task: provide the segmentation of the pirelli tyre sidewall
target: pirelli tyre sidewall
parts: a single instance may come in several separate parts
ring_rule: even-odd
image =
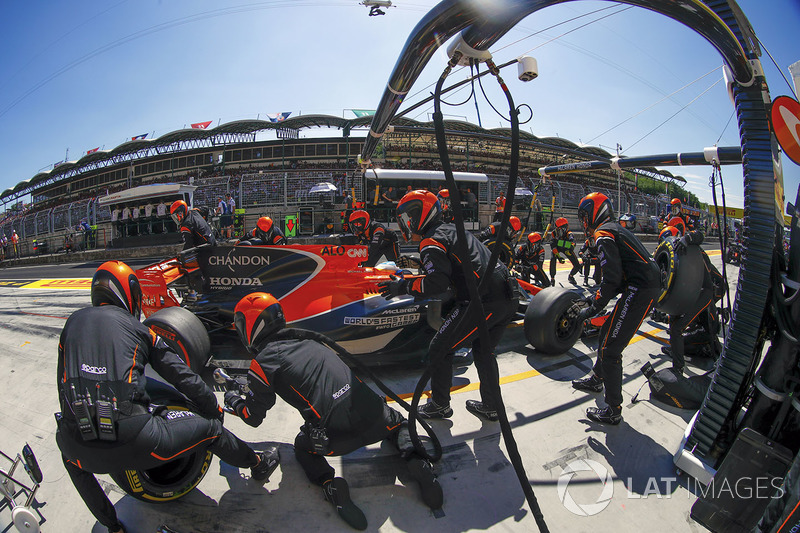
[[[188,453],[155,468],[146,470],[127,470],[120,472],[113,472],[109,474],[116,484],[129,495],[139,500],[154,503],[162,503],[176,500],[193,490],[200,482],[207,472],[212,460],[212,452],[206,447],[200,447],[198,450]],[[171,410],[190,410],[186,405],[182,405],[178,402],[168,402],[167,407]]]
[[[674,247],[676,241],[672,238],[668,238],[660,243],[654,254],[654,260],[661,271],[661,291],[656,308],[667,315],[680,315],[695,302],[701,290],[705,268],[700,247],[695,245],[688,245],[685,253],[677,254]]]
[[[498,259],[498,261],[504,264],[509,268],[511,268],[514,257],[513,245],[506,240],[503,240]],[[497,242],[497,238],[491,238],[485,242],[486,247],[492,252]]]
[[[565,313],[580,296],[574,292],[558,287],[549,287],[541,290],[530,300],[524,317],[524,330],[527,341],[538,351],[550,355],[561,354],[567,352],[581,336],[584,325]]]
[[[211,351],[211,345],[208,333],[202,322],[189,310],[179,307],[168,307],[158,311],[143,321],[149,327],[169,345],[189,367],[199,374],[209,360]]]

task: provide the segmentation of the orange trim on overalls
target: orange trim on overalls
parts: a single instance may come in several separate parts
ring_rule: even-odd
[[[477,330],[477,325],[476,327],[472,329],[469,333],[455,344],[452,348],[454,348],[463,342]],[[493,313],[489,313],[486,318],[487,322],[490,317],[491,317]]]
[[[270,384],[262,368],[258,362],[254,358],[251,362],[249,370],[253,372],[260,378],[268,385]]]
[[[292,386],[290,387],[306,402],[317,417],[321,419],[322,418],[321,416],[316,410],[313,406],[308,399],[307,399],[298,391]]]
[[[128,382],[132,384],[132,373],[135,366],[136,357],[138,349],[138,344],[137,344],[134,351],[132,363],[131,368],[129,372],[129,378]]]
[[[151,456],[152,456],[162,461],[167,461],[171,460],[180,455],[192,449],[206,441],[218,438],[218,436],[214,436],[203,439],[195,444],[181,451],[170,457],[164,458],[156,454],[155,452],[151,452]]]

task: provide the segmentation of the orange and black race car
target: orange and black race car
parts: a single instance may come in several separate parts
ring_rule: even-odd
[[[246,367],[251,357],[240,343],[233,327],[233,311],[237,302],[248,293],[258,291],[270,293],[281,301],[289,326],[324,333],[368,365],[420,362],[448,304],[447,294],[438,299],[414,299],[411,295],[385,300],[378,292],[378,282],[390,280],[390,275],[411,275],[409,271],[387,270],[358,266],[367,258],[367,247],[356,245],[317,244],[313,245],[263,246],[203,246],[183,252],[177,257],[137,270],[143,293],[142,305],[146,323],[183,353],[191,366],[203,368],[213,356],[213,366],[232,368]],[[521,281],[527,298],[520,305],[520,316],[524,316],[526,336],[535,348],[546,353],[562,353],[570,348],[581,334],[583,327],[575,321],[581,302],[581,290],[548,289],[535,298],[542,289]],[[186,297],[191,288],[197,292],[196,298]]]

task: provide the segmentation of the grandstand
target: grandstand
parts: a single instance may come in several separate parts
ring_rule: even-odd
[[[0,231],[8,236],[15,229],[23,240],[57,238],[84,218],[97,230],[96,246],[104,246],[112,240],[111,213],[108,206],[100,207],[97,198],[117,191],[152,183],[180,183],[196,185],[195,205],[216,205],[216,198],[229,191],[248,216],[264,212],[280,215],[302,211],[314,218],[308,222],[316,227],[317,218],[332,216],[349,192],[359,201],[376,197],[356,164],[365,137],[353,135],[369,126],[371,116],[349,119],[324,115],[302,115],[277,123],[258,120],[233,121],[208,129],[181,129],[151,140],[139,139],[126,142],[111,150],[97,151],[33,176],[0,194],[4,212],[0,214]],[[491,216],[491,203],[499,191],[506,188],[511,145],[510,129],[484,129],[468,122],[446,121],[448,145],[454,170],[485,173],[490,179],[476,190],[480,215]],[[618,212],[634,211],[641,216],[659,215],[665,199],[640,193],[636,185],[639,177],[682,185],[686,180],[652,167],[617,173],[610,170],[594,170],[559,176],[557,180],[548,180],[558,212],[569,211],[588,190],[605,192],[613,201]],[[374,166],[384,168],[440,170],[433,124],[398,117],[371,160]],[[557,137],[540,138],[521,131],[520,185],[532,188],[541,182],[536,169],[551,164],[610,159],[613,155],[598,147],[581,146]],[[318,182],[331,182],[338,188],[330,214],[321,212],[320,198],[307,193]],[[299,132],[313,129],[341,130],[342,135],[327,137],[301,137]]]

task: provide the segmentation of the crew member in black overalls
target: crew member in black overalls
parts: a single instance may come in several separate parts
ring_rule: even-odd
[[[311,482],[322,487],[326,499],[332,503],[341,517],[355,529],[366,529],[367,521],[360,509],[350,500],[348,485],[343,478],[335,477],[335,472],[324,456],[341,456],[367,445],[389,439],[407,461],[409,475],[420,484],[423,501],[434,510],[440,508],[443,502],[442,490],[434,473],[432,465],[414,452],[405,418],[359,379],[334,351],[313,337],[313,333],[293,330],[306,338],[292,334],[292,329],[285,330],[285,317],[279,301],[267,293],[251,293],[238,302],[234,311],[234,323],[241,340],[254,356],[247,375],[248,389],[244,399],[235,391],[226,392],[225,401],[249,426],[258,427],[276,401],[276,395],[300,412],[305,422],[295,440],[295,456]]]
[[[124,531],[112,505],[93,474],[156,468],[184,454],[194,453],[198,445],[206,446],[228,464],[242,468],[251,468],[252,478],[265,481],[278,465],[277,447],[258,453],[223,427],[221,410],[213,392],[153,331],[139,321],[142,294],[137,277],[129,266],[119,261],[109,261],[100,266],[93,277],[91,288],[92,307],[80,309],[69,317],[61,334],[58,348],[57,383],[61,412],[57,415],[58,425],[56,440],[69,476],[87,506],[97,520],[111,532]],[[150,398],[145,390],[144,369],[149,364],[164,378],[199,407],[199,412],[149,409]],[[107,407],[113,413],[110,426],[97,423]],[[83,408],[87,409],[86,425],[78,422]]]
[[[443,188],[437,192],[437,197],[440,203],[442,210],[442,221],[446,223],[454,223],[454,213],[452,209],[449,191],[449,189]]]
[[[184,243],[184,250],[205,244],[216,245],[216,241],[210,226],[197,209],[189,209],[187,204],[182,200],[177,200],[170,206],[170,215],[180,229]]]
[[[614,216],[610,200],[601,193],[593,192],[579,202],[578,216],[587,235],[591,235],[599,250],[602,278],[599,289],[594,295],[587,298],[587,307],[580,312],[579,320],[586,320],[601,313],[612,297],[621,294],[609,319],[602,326],[598,340],[598,353],[596,362],[589,377],[571,382],[575,389],[599,393],[605,388],[606,407],[586,409],[587,416],[596,422],[615,425],[622,421],[622,352],[657,299],[660,289],[660,271],[641,242],[628,230],[619,225]]]
[[[286,245],[288,242],[283,232],[275,225],[270,217],[266,216],[262,216],[257,220],[256,227],[249,232],[246,232],[244,237],[235,244],[240,245],[245,244],[248,245]]]
[[[514,257],[514,250],[517,240],[523,229],[520,219],[516,216],[511,215],[507,227],[503,241],[507,246],[502,248],[499,254],[499,261],[508,267],[512,264]],[[499,231],[501,224],[500,220],[491,224],[482,230],[478,235],[478,239],[492,251],[496,242],[499,240]]]
[[[550,244],[551,249],[550,270],[551,284],[555,285],[556,265],[556,261],[563,263],[562,253],[572,263],[572,269],[568,276],[568,281],[573,284],[577,284],[574,275],[580,271],[580,263],[575,253],[575,243],[566,218],[560,217],[555,222],[555,228],[552,233]]]
[[[687,214],[683,212],[681,200],[678,198],[673,198],[670,203],[671,203],[671,210],[670,214],[667,218],[671,221],[673,218],[678,217],[683,220],[686,231],[694,231],[695,227],[694,220]]]
[[[590,276],[590,270],[593,265],[595,269],[592,278],[596,285],[600,284],[602,276],[599,258],[597,252],[596,246],[592,246],[589,239],[587,237],[581,249],[578,253],[578,257],[582,260],[584,283],[584,285],[588,285],[588,280]]]
[[[380,258],[385,255],[387,261],[397,261],[399,256],[399,245],[397,235],[380,222],[373,221],[367,211],[363,210],[356,210],[350,216],[349,221],[351,230],[358,239],[358,244],[369,246],[368,253],[368,259],[360,265],[367,267],[374,267]]]
[[[446,292],[451,286],[454,290],[456,303],[444,319],[443,324],[430,343],[429,354],[447,353],[434,370],[431,378],[432,400],[419,408],[419,416],[425,418],[449,418],[454,413],[449,403],[453,377],[453,352],[462,347],[471,345],[475,364],[482,376],[491,375],[491,365],[497,365],[493,352],[501,338],[506,326],[515,315],[520,294],[519,283],[511,277],[506,266],[499,261],[492,272],[486,272],[491,253],[472,233],[466,232],[467,257],[460,256],[455,225],[442,223],[440,203],[432,192],[417,190],[406,194],[397,205],[397,218],[404,240],[418,242],[422,276],[412,280],[400,279],[379,283],[381,293],[387,298],[408,294],[418,297],[428,297]],[[461,264],[469,264],[479,286],[483,277],[490,276],[482,297],[485,319],[489,332],[488,345],[483,346],[477,333],[476,320],[462,320],[469,302],[469,295]],[[499,420],[487,383],[481,382],[480,389],[481,401],[467,400],[466,409],[478,417],[490,421]],[[449,336],[448,346],[442,345]]]
[[[702,316],[707,322],[704,326],[711,337],[709,346],[713,345],[712,351],[719,354],[720,346],[716,335],[715,316],[716,312],[715,303],[722,298],[724,290],[723,279],[721,274],[711,262],[704,250],[700,249],[704,264],[703,280],[700,291],[695,302],[686,308],[681,315],[669,315],[669,332],[670,344],[668,353],[673,359],[672,368],[675,373],[680,374],[685,370],[685,345],[683,333],[690,324]],[[659,236],[659,240],[672,238],[674,243],[674,250],[676,254],[684,254],[689,246],[699,246],[704,241],[704,235],[700,230],[686,232],[683,219],[679,217],[673,217]]]
[[[515,260],[521,267],[521,273],[523,281],[530,282],[532,275],[537,286],[549,287],[550,283],[547,276],[544,271],[543,267],[545,252],[542,242],[543,241],[541,233],[537,232],[532,232],[528,236],[525,244],[516,249],[515,256]]]

